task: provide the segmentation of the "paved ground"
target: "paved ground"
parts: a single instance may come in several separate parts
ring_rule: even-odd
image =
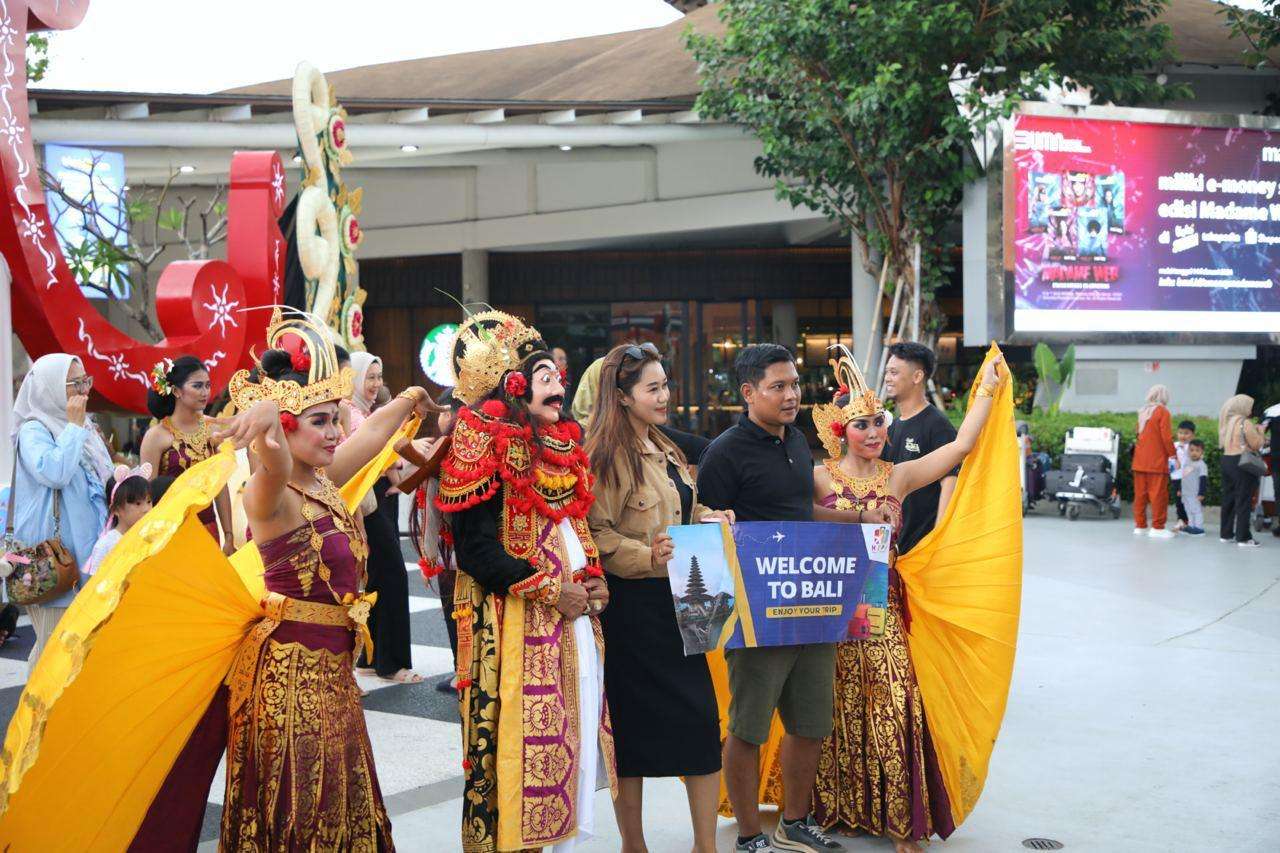
[[[1280,741],[1275,732],[1280,706],[1280,540],[1264,535],[1265,548],[1245,552],[1212,537],[1158,541],[1133,536],[1128,521],[1061,519],[1050,509],[1027,518],[1023,627],[1010,703],[984,796],[972,816],[950,840],[933,848],[976,853],[1024,850],[1022,839],[1042,837],[1060,840],[1068,851],[1277,851],[1275,819],[1280,813]],[[456,704],[433,689],[434,680],[406,687],[365,680],[367,719],[398,847],[403,851],[456,851],[461,783]],[[647,786],[648,847],[655,853],[688,851],[687,812],[679,782],[658,780]],[[412,572],[414,660],[422,674],[441,675],[451,667],[438,603]],[[0,651],[0,719],[7,719],[19,695],[28,640],[24,635]],[[577,848],[584,853],[603,853],[620,849],[606,791],[597,798],[597,837]],[[845,839],[850,851],[892,850],[879,839]],[[214,787],[206,837],[214,837],[221,788]],[[730,849],[735,825],[721,821],[720,850]]]

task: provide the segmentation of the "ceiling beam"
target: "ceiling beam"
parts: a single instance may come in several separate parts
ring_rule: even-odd
[[[677,124],[698,124],[702,122],[701,116],[695,110],[688,110],[667,114],[667,118],[670,123]]]
[[[641,123],[630,126],[575,123],[561,126],[445,121],[441,119],[418,125],[354,124],[349,127],[349,142],[358,153],[361,147],[396,147],[410,143],[424,148],[442,146],[472,146],[476,148],[520,148],[561,145],[586,146],[650,145],[667,143],[751,138],[742,127],[725,124],[682,125]],[[297,132],[293,122],[191,122],[72,120],[35,116],[30,124],[34,143],[76,140],[82,144],[127,147],[222,148],[271,148],[289,151],[297,146]]]
[[[471,112],[447,114],[431,119],[430,125],[457,125],[461,124],[480,125],[503,123],[506,119],[506,111],[503,107],[498,109],[484,110]]]
[[[576,109],[568,109],[566,110],[549,111],[538,114],[538,120],[540,124],[555,125],[574,124],[577,119],[577,113]]]
[[[136,102],[113,105],[107,108],[107,119],[130,120],[145,119],[150,116],[149,104],[145,102]]]
[[[209,120],[214,121],[249,121],[252,117],[252,106],[248,104],[238,104],[214,108],[209,111]]]
[[[578,118],[577,124],[604,125],[625,125],[642,123],[644,119],[644,112],[640,108],[620,111],[592,114]]]
[[[430,120],[430,110],[426,107],[416,108],[393,111],[387,115],[387,121],[394,124],[418,124],[426,122]]]

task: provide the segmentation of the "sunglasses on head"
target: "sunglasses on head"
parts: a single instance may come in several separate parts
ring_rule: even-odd
[[[661,354],[656,345],[651,342],[647,342],[637,345],[629,345],[623,352],[624,357],[635,360],[639,360],[644,359],[646,354],[656,357],[661,358]]]

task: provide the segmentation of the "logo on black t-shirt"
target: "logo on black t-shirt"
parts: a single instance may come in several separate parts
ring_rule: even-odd
[[[905,449],[910,452],[920,454],[920,447],[914,436],[905,439]]]

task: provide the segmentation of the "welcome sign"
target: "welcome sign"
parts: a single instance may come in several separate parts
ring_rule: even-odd
[[[746,522],[733,525],[693,525],[667,528],[676,545],[668,570],[675,610],[687,654],[701,654],[720,646],[734,648],[840,642],[882,634],[887,603],[888,561],[891,530],[887,525],[857,525],[804,522]]]

